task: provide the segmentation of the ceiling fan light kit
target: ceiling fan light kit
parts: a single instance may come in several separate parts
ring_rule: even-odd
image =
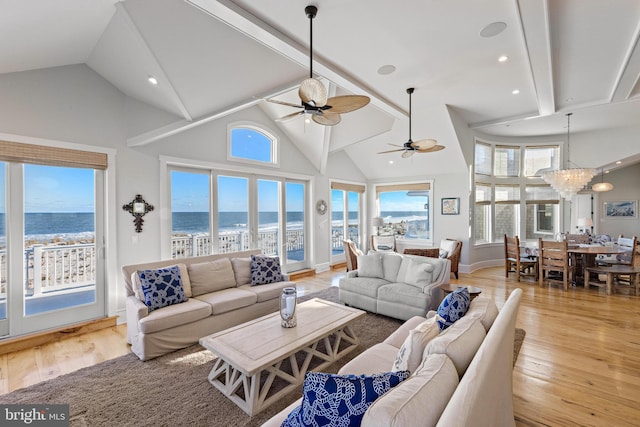
[[[370,97],[359,95],[347,95],[328,98],[327,90],[324,84],[313,76],[313,20],[317,14],[317,6],[310,5],[305,8],[305,14],[309,18],[310,38],[310,55],[309,78],[302,81],[298,89],[298,93],[301,103],[297,104],[279,101],[272,99],[266,99],[266,101],[287,106],[302,109],[300,111],[286,115],[276,121],[284,121],[302,115],[307,114],[311,115],[311,119],[316,123],[327,126],[332,126],[341,122],[341,114],[351,112],[359,109],[367,105],[370,101]]]
[[[409,88],[405,91],[409,94],[409,139],[402,146],[395,144],[388,144],[400,148],[377,153],[382,154],[402,151],[401,158],[408,158],[412,156],[417,152],[420,153],[426,153],[439,151],[445,148],[443,145],[437,145],[437,141],[434,139],[424,139],[417,141],[412,140],[411,130],[412,120],[412,110],[411,97],[415,89],[413,88]]]

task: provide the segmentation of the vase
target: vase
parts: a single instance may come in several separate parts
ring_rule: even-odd
[[[283,289],[281,294],[280,301],[280,306],[281,326],[285,328],[290,328],[295,327],[297,323],[296,318],[296,313],[297,295],[296,288],[292,287],[288,287]]]

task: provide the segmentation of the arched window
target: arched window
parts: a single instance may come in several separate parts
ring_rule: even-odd
[[[230,126],[228,144],[228,160],[263,164],[276,166],[278,165],[277,144],[277,138],[270,133],[256,126],[244,124],[236,124]]]

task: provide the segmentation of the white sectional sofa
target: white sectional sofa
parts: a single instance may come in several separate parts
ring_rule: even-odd
[[[251,255],[260,255],[260,249],[240,252],[161,261],[124,266],[122,268],[127,296],[126,304],[127,324],[127,340],[131,345],[131,350],[142,360],[148,360],[170,352],[198,343],[199,338],[279,310],[279,299],[282,289],[290,286],[295,287],[295,283],[289,282],[289,275],[283,274],[283,281],[255,286],[251,286]],[[183,282],[188,282],[189,291],[187,301],[150,311],[145,303],[135,282],[138,271],[155,269],[178,265]]]
[[[450,283],[450,260],[446,259],[401,254],[394,252],[373,252],[368,255],[358,256],[358,269],[347,272],[347,276],[339,281],[339,301],[353,307],[399,319],[406,320],[414,316],[423,316],[429,311],[437,308],[443,297],[441,285]]]
[[[513,407],[512,372],[515,324],[522,291],[516,288],[511,294],[499,314],[495,303],[487,297],[474,298],[466,315],[427,343],[422,355],[421,364],[410,377],[374,401],[364,414],[361,425],[369,427],[386,426],[493,427],[515,426]],[[339,374],[367,375],[390,371],[398,354],[410,331],[425,321],[425,317],[412,317],[383,342],[368,349],[341,368]],[[301,403],[300,399],[265,422],[262,427],[278,427],[291,411]]]

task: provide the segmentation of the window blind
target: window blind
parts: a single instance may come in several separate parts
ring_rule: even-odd
[[[108,166],[107,154],[87,151],[22,143],[0,140],[0,160],[3,161],[54,166],[87,168],[105,170]]]

